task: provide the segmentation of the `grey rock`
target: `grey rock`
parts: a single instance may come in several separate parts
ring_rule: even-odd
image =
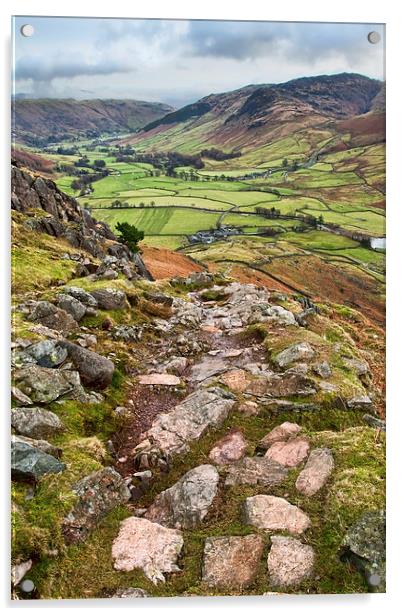
[[[28,406],[33,404],[32,400],[26,395],[17,387],[12,387],[11,390],[12,399],[21,404],[25,406]]]
[[[58,342],[54,340],[44,340],[28,347],[24,352],[30,355],[39,366],[47,368],[52,368],[60,366],[67,358],[67,352],[63,348],[59,346]]]
[[[122,309],[127,307],[127,301],[126,294],[122,291],[117,289],[111,288],[103,288],[94,290],[91,294],[96,300],[99,307],[104,310],[109,310]]]
[[[194,365],[191,371],[191,375],[190,379],[193,381],[200,382],[206,380],[206,379],[219,374],[227,369],[228,365],[223,359],[217,358],[205,357],[201,363]]]
[[[246,457],[241,460],[230,465],[227,469],[227,474],[225,484],[226,486],[239,485],[260,485],[266,487],[272,487],[281,483],[286,479],[289,470],[284,466],[266,457]]]
[[[58,448],[47,441],[42,439],[34,439],[27,437],[19,435],[12,435],[12,442],[17,442],[24,443],[56,458],[61,458],[62,453],[62,449]]]
[[[315,352],[309,343],[305,342],[301,342],[293,345],[285,349],[281,352],[274,358],[274,362],[281,368],[285,367],[295,362],[301,361],[305,361],[311,359],[315,356]]]
[[[352,370],[356,372],[356,374],[360,377],[364,376],[370,373],[369,365],[365,361],[354,358],[343,357],[342,360],[345,365]]]
[[[112,334],[112,338],[116,340],[122,340],[126,342],[135,342],[141,340],[143,332],[143,328],[141,326],[119,325],[113,329]]]
[[[316,363],[313,367],[313,369],[315,373],[316,373],[321,377],[325,379],[330,377],[332,375],[332,371],[330,366],[328,362],[326,361],[322,361],[324,362]]]
[[[149,597],[149,594],[141,588],[127,587],[129,588],[121,588],[116,590],[112,597],[115,598],[129,599],[136,598],[142,598]]]
[[[30,482],[35,481],[48,474],[60,473],[67,467],[54,457],[39,450],[26,443],[15,441],[11,443],[11,475],[13,480],[18,481],[26,481]]]
[[[377,417],[374,416],[369,414],[365,414],[362,419],[369,425],[374,428],[376,428],[385,432],[386,430],[386,422]]]
[[[385,570],[386,548],[386,518],[384,510],[366,512],[347,532],[342,542],[341,553],[341,560],[345,562],[349,562],[353,563],[365,578],[370,588],[374,592],[385,592],[386,580]]]
[[[364,396],[357,396],[351,399],[347,400],[347,408],[354,410],[365,410],[370,411],[374,409],[371,397],[362,395]]]
[[[67,543],[77,543],[83,541],[102,519],[106,515],[116,507],[127,502],[130,497],[130,492],[120,474],[111,467],[106,467],[97,471],[80,480],[73,488],[74,493],[79,497],[74,507],[66,517],[63,522],[63,534]]]
[[[94,352],[67,341],[61,341],[61,346],[66,349],[68,355],[79,374],[84,385],[91,388],[98,389],[104,389],[111,384],[114,371],[114,365],[112,361]]]
[[[185,529],[197,528],[206,516],[218,490],[219,475],[215,467],[211,465],[202,465],[189,471],[175,484],[170,488],[161,493],[147,511],[144,517],[150,520],[172,528]]]
[[[77,299],[70,295],[66,294],[62,294],[57,297],[58,306],[67,312],[78,322],[85,316],[87,308],[84,304]]]
[[[79,287],[71,287],[63,287],[64,294],[65,293],[80,301],[83,304],[88,307],[97,308],[98,304],[95,298],[90,293]]]
[[[29,320],[42,325],[53,330],[55,330],[65,335],[75,332],[79,330],[79,326],[77,322],[70,314],[47,301],[37,302],[30,315]]]
[[[78,373],[74,371],[44,368],[37,366],[29,366],[15,371],[14,376],[15,381],[18,387],[23,393],[31,398],[33,402],[40,403],[49,403],[62,397],[67,397],[71,399],[79,399],[85,393],[81,385]]]
[[[144,297],[151,302],[161,304],[166,306],[171,307],[173,303],[173,297],[171,296],[160,293],[149,292],[145,292]]]
[[[22,562],[17,563],[12,566],[11,573],[11,579],[13,586],[17,586],[19,583],[25,576],[32,567],[33,562],[30,558],[29,560]]]
[[[18,433],[31,438],[44,438],[58,434],[64,431],[65,427],[57,415],[53,412],[36,407],[25,408],[23,407],[17,407],[11,410],[11,425]]]

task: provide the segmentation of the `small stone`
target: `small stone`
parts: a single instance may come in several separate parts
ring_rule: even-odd
[[[277,441],[272,444],[266,453],[266,457],[279,463],[287,467],[296,467],[307,458],[310,448],[308,440],[303,437],[297,437],[287,441]]]
[[[260,441],[259,445],[259,449],[263,450],[267,450],[273,443],[280,441],[285,441],[290,438],[296,436],[301,430],[301,428],[297,423],[285,422],[278,426],[277,426],[272,430]]]
[[[11,579],[13,586],[17,586],[24,577],[28,571],[32,568],[33,562],[29,558],[29,560],[12,565],[11,574]]]
[[[25,406],[28,406],[33,404],[32,400],[26,395],[17,387],[12,387],[11,390],[12,399],[21,404]]]
[[[101,289],[97,289],[91,292],[91,294],[95,299],[97,301],[98,307],[104,310],[109,310],[122,309],[128,306],[127,301],[126,294],[122,291],[112,288],[103,288]]]
[[[245,523],[267,531],[286,531],[292,534],[301,534],[310,527],[311,522],[308,516],[300,509],[283,498],[267,495],[257,495],[252,497],[247,498],[244,504],[244,513]]]
[[[69,295],[78,300],[86,306],[96,308],[98,304],[95,298],[90,293],[79,287],[64,287],[63,289],[64,293]]]
[[[342,360],[345,365],[349,368],[355,371],[359,377],[367,375],[370,371],[369,366],[366,361],[355,359],[357,358],[351,358],[343,357]]]
[[[386,422],[377,417],[374,416],[369,414],[365,414],[362,419],[369,425],[374,428],[376,428],[385,432],[386,430]]]
[[[35,407],[26,408],[22,407],[17,407],[11,410],[11,425],[18,433],[31,438],[45,438],[63,432],[65,429],[64,425],[56,414],[50,411]]]
[[[313,369],[316,374],[325,379],[329,378],[332,374],[332,371],[330,366],[328,362],[324,361],[319,363],[314,364]]]
[[[201,465],[187,472],[176,484],[159,494],[144,516],[148,519],[173,528],[187,529],[196,528],[206,516],[218,490],[219,475],[215,467],[211,465]]]
[[[327,481],[331,474],[334,468],[334,461],[333,456],[330,450],[325,448],[313,449],[310,454],[304,469],[300,473],[296,481],[296,489],[307,496],[311,496],[320,490]]]
[[[159,581],[165,582],[164,573],[178,572],[177,560],[183,546],[183,534],[178,530],[167,528],[143,518],[129,517],[121,522],[119,533],[112,546],[112,557],[115,569],[121,571],[131,571],[138,568],[142,569],[145,575],[156,585]]]
[[[178,376],[165,373],[155,373],[153,374],[146,374],[138,376],[139,383],[143,385],[158,385],[173,386],[180,385],[181,381]]]
[[[286,479],[289,470],[284,466],[270,459],[261,457],[246,457],[239,461],[228,466],[225,486],[240,485],[260,485],[266,487],[272,487],[279,484]]]
[[[304,360],[308,360],[314,358],[315,352],[309,343],[305,342],[295,344],[285,349],[276,356],[274,360],[277,365],[282,368],[287,366],[292,363]]]
[[[242,590],[251,585],[256,577],[264,546],[264,541],[259,535],[252,534],[245,536],[241,536],[215,537],[207,538],[205,543],[202,572],[202,581],[210,587]]]
[[[270,584],[277,587],[296,587],[303,581],[311,577],[313,572],[315,556],[313,548],[294,538],[273,535],[271,539],[272,546],[269,553],[267,562],[270,581]]]
[[[364,396],[357,396],[351,399],[347,400],[347,408],[354,410],[366,410],[368,411],[373,410],[373,404],[371,398],[363,395]]]
[[[167,372],[171,372],[180,375],[182,375],[185,371],[187,367],[188,363],[188,359],[185,357],[180,356],[182,357],[176,357],[170,360],[165,366],[166,373]]]
[[[113,598],[129,599],[136,598],[144,598],[149,597],[149,594],[141,588],[136,588],[131,587],[127,588],[121,588],[116,590],[112,597]]]
[[[242,413],[246,416],[253,416],[258,415],[259,411],[258,404],[252,401],[246,401],[238,405],[238,411]]]
[[[241,393],[245,391],[250,381],[250,378],[245,371],[240,369],[236,369],[224,373],[220,378],[220,382],[227,386],[230,389],[237,393]]]
[[[235,430],[218,441],[211,450],[209,454],[211,461],[218,465],[223,465],[230,464],[239,460],[245,455],[247,448],[247,443],[241,431],[239,430]]]

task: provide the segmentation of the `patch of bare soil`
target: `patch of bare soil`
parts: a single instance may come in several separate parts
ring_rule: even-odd
[[[148,269],[156,280],[161,279],[167,279],[179,276],[184,277],[194,272],[198,272],[203,271],[203,267],[199,265],[186,256],[166,249],[150,247],[142,244],[141,249],[142,257]]]

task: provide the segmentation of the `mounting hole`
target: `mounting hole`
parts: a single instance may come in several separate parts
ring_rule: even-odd
[[[26,25],[22,25],[20,29],[21,34],[25,37],[31,37],[34,33],[34,27],[30,24],[24,24]]]
[[[372,586],[377,586],[380,584],[381,580],[381,578],[379,574],[374,573],[369,576],[369,584]]]
[[[34,590],[35,586],[33,581],[29,579],[28,579],[21,581],[20,587],[23,591],[27,593],[31,593]]]
[[[380,42],[381,38],[379,32],[375,31],[371,31],[368,35],[367,37],[368,41],[372,44],[377,44]]]

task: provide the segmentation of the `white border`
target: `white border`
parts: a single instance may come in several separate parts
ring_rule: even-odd
[[[2,99],[3,146],[0,150],[3,173],[3,202],[0,209],[2,239],[1,244],[2,318],[4,347],[1,395],[3,400],[2,408],[4,445],[2,459],[6,478],[8,466],[8,420],[7,416],[9,383],[8,378],[8,331],[8,286],[9,240],[8,235],[9,179],[10,21],[11,15],[38,15],[172,18],[257,19],[279,21],[307,21],[387,23],[387,262],[388,266],[387,287],[387,345],[388,413],[387,420],[388,442],[388,555],[387,595],[343,596],[299,596],[252,598],[165,599],[134,602],[129,601],[89,600],[50,602],[7,602],[9,573],[7,555],[3,549],[1,575],[3,606],[7,609],[68,609],[78,615],[100,609],[112,610],[119,609],[139,610],[147,615],[162,611],[165,615],[191,611],[199,615],[205,610],[236,615],[248,609],[263,614],[269,610],[286,614],[300,613],[334,615],[342,611],[377,616],[384,609],[392,613],[399,602],[399,564],[401,556],[401,494],[398,423],[401,415],[399,378],[401,360],[401,318],[398,303],[400,289],[401,253],[399,249],[402,242],[400,237],[402,209],[401,188],[401,76],[400,69],[402,26],[400,3],[394,0],[337,0],[333,2],[318,0],[288,0],[284,2],[264,2],[253,0],[237,4],[232,0],[203,0],[196,5],[188,2],[155,0],[151,3],[137,3],[118,0],[106,3],[73,0],[57,3],[52,0],[3,0],[0,9],[1,42],[5,52],[2,73],[3,94]],[[8,536],[9,523],[7,507],[3,507],[3,538]],[[6,487],[2,503],[8,503],[7,481],[1,482]]]

